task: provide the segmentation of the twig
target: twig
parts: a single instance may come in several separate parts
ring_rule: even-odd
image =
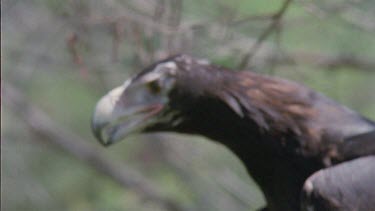
[[[369,32],[375,32],[375,17],[365,12],[358,9],[357,10],[353,9],[353,10],[346,12],[348,13],[341,14],[340,18],[348,24],[361,30]]]
[[[123,39],[122,37],[123,35],[123,26],[121,22],[119,21],[112,23],[112,62],[118,62],[119,58],[119,48]]]
[[[256,21],[269,21],[273,19],[274,15],[275,14],[259,14],[257,15],[252,15],[245,17],[242,18],[237,20],[230,21],[229,24],[230,26],[237,25],[249,22]]]
[[[374,17],[370,14],[360,9],[356,8],[349,2],[335,2],[324,7],[322,7],[312,1],[298,1],[306,11],[320,18],[326,18],[330,16],[333,17],[337,17],[338,19],[346,24],[356,28],[363,31],[370,32],[374,32],[375,28]]]
[[[359,69],[365,71],[371,72],[375,72],[375,61],[373,60],[355,56],[356,55],[332,55],[320,53],[306,52],[292,52],[294,53],[289,53],[287,57],[281,58],[273,58],[276,59],[275,63],[280,64],[294,64],[296,63],[309,65],[329,69],[336,69],[344,67]]]
[[[132,31],[131,33],[134,40],[135,48],[135,55],[137,56],[138,62],[140,66],[145,66],[145,65],[150,63],[152,59],[149,55],[146,49],[145,40],[144,34],[145,36],[144,29],[139,24],[135,23],[134,23],[130,26],[132,26]]]
[[[73,32],[68,37],[66,43],[67,41],[67,47],[70,54],[71,54],[73,63],[78,66],[81,76],[85,79],[87,79],[88,75],[88,69],[84,62],[83,61],[81,54],[79,54],[78,49],[79,38],[77,33]]]
[[[275,54],[278,56],[283,56],[284,51],[283,51],[281,42],[282,32],[282,26],[280,25],[279,24],[275,30]],[[271,62],[271,66],[269,70],[269,73],[272,74],[274,73],[276,67],[276,63],[272,60]]]
[[[281,21],[282,16],[284,15],[288,7],[292,1],[293,0],[285,0],[279,11],[275,13],[276,14],[272,17],[272,21],[259,37],[255,43],[246,54],[245,54],[238,67],[239,69],[243,69],[248,66],[249,63],[258,50],[262,45],[263,41],[275,30],[277,29]]]
[[[160,32],[158,28],[150,28],[150,33],[151,41],[149,47],[149,53],[152,60],[156,60],[157,58],[156,53],[157,47],[156,43],[154,39],[157,38],[161,41],[163,37],[161,32]],[[155,5],[153,17],[154,23],[158,23],[162,22],[163,17],[165,13],[165,7],[166,3],[165,0],[158,0]]]
[[[173,31],[178,32],[181,21],[182,15],[182,0],[171,0],[169,6],[169,16],[167,20],[167,24],[172,30]],[[176,33],[172,33],[167,35],[166,36],[167,42],[167,46],[168,54],[175,54],[176,48],[174,44],[175,39],[176,37]]]
[[[54,121],[45,113],[37,107],[31,104],[16,88],[9,84],[3,85],[3,95],[6,99],[4,103],[15,112],[19,117],[23,119],[31,131],[40,136],[43,137],[55,146],[69,153],[78,159],[89,165],[99,172],[110,177],[121,186],[132,189],[134,191],[144,200],[151,201],[160,205],[167,210],[176,211],[185,210],[173,200],[163,196],[145,179],[138,173],[128,167],[124,167],[117,164],[113,161],[101,155],[99,151],[77,135],[66,129]]]

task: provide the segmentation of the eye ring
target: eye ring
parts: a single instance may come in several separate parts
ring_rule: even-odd
[[[150,92],[154,94],[159,94],[161,91],[161,86],[158,80],[153,80],[155,81],[152,81],[148,83],[147,82],[147,87]]]

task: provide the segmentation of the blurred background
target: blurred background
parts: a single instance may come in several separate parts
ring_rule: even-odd
[[[203,138],[173,134],[158,134],[133,136],[116,145],[106,148],[101,147],[90,132],[90,117],[97,100],[110,89],[122,83],[129,76],[157,60],[176,53],[186,53],[209,59],[214,63],[234,69],[243,69],[275,75],[298,81],[321,92],[370,118],[375,119],[375,2],[371,0],[284,0],[232,0],[65,0],[1,0],[2,35],[1,46],[2,91],[1,142],[2,164],[1,211],[42,210],[135,210],[139,211],[176,210],[256,210],[264,205],[264,198],[238,159],[224,147]]]

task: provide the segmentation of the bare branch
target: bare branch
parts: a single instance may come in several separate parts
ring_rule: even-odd
[[[258,15],[252,15],[245,17],[242,18],[237,20],[234,20],[229,23],[231,26],[236,25],[237,25],[254,21],[271,21],[273,19],[274,15],[275,14],[260,14]]]
[[[273,58],[276,59],[275,63],[280,64],[302,64],[314,66],[329,69],[336,69],[345,67],[359,69],[364,71],[375,72],[375,61],[373,60],[355,56],[356,55],[332,55],[320,53],[306,52],[295,52],[288,54],[288,57],[284,58]]]
[[[69,153],[78,159],[84,162],[99,172],[110,177],[120,185],[126,188],[130,188],[139,195],[142,199],[156,203],[163,207],[167,210],[176,211],[184,210],[181,206],[171,199],[165,197],[157,191],[155,187],[151,184],[138,173],[128,167],[121,166],[106,157],[102,156],[98,150],[80,137],[72,132],[64,128],[53,120],[45,113],[37,107],[31,104],[16,88],[9,84],[3,85],[3,96],[5,96],[5,104],[12,109],[15,114],[22,118],[32,132],[43,137],[56,147],[60,148]]]
[[[79,52],[78,46],[79,40],[78,34],[73,32],[68,37],[66,41],[68,50],[71,55],[73,62],[73,63],[79,67],[79,69],[81,76],[85,79],[87,79],[88,75],[88,69],[83,60],[82,56]]]
[[[123,39],[123,33],[124,29],[123,24],[119,21],[112,23],[112,62],[118,62],[119,58],[119,48]]]
[[[182,0],[172,0],[170,3],[170,14],[168,18],[168,24],[171,28],[172,30],[177,32],[181,23],[182,13]],[[178,53],[174,51],[177,49],[176,48],[173,43],[176,38],[175,34],[171,34],[167,35],[167,43],[168,53],[171,54]]]
[[[285,0],[278,12],[276,12],[272,19],[272,21],[269,25],[258,38],[257,40],[246,54],[245,54],[238,67],[240,69],[244,69],[249,63],[258,50],[262,45],[263,41],[275,30],[277,29],[280,23],[282,18],[286,11],[292,1],[293,0]]]
[[[375,32],[375,27],[374,18],[372,14],[355,7],[351,2],[336,2],[327,5],[323,7],[319,5],[312,1],[301,1],[299,2],[306,11],[320,18],[326,18],[331,16],[338,18],[342,22],[346,24],[356,28],[363,31],[370,32]]]
[[[167,37],[170,35],[180,37],[185,36],[192,32],[198,27],[203,28],[208,31],[225,30],[225,26],[219,23],[205,22],[193,24],[181,24],[176,28],[166,23],[155,22],[152,18],[131,12],[123,16],[110,18],[106,17],[97,17],[89,21],[81,24],[107,24],[113,21],[124,21],[132,25],[136,25],[134,30],[130,30],[136,46],[136,51],[143,64],[150,62],[154,56],[146,56],[146,52],[143,52],[144,45],[137,39],[138,35],[139,27],[149,30],[153,30],[163,35],[160,36]],[[285,1],[277,13],[273,15],[262,15],[253,17],[255,19],[267,19],[272,20],[270,24],[258,39],[254,39],[237,32],[231,30],[231,35],[233,42],[228,41],[222,46],[218,46],[218,52],[224,52],[231,53],[229,49],[238,49],[242,52],[247,52],[243,58],[239,68],[244,69],[253,58],[252,64],[262,63],[262,61],[258,61],[258,56],[264,48],[265,45],[269,46],[273,51],[276,45],[266,41],[267,37],[272,33],[277,33],[277,40],[281,35],[281,19],[291,1],[289,1]],[[282,65],[291,65],[297,63],[333,69],[340,67],[346,66],[357,69],[367,71],[374,71],[373,63],[370,59],[357,56],[339,55],[328,55],[320,53],[306,52],[306,54],[299,54],[299,52],[292,52],[287,55],[276,55],[272,52],[266,49],[265,55],[259,56],[260,59],[270,63],[275,62],[273,65],[281,64]],[[157,19],[161,15],[159,10],[165,10],[159,8],[155,11]],[[247,46],[247,43],[251,43],[250,52],[242,46]],[[341,7],[333,11],[340,11]],[[161,57],[168,56],[163,54]],[[216,33],[207,33],[210,34],[218,34]],[[240,46],[236,45],[241,42]],[[279,43],[281,41],[275,41]],[[313,59],[319,59],[314,61]]]
[[[369,32],[375,32],[375,17],[370,15],[371,14],[365,14],[367,13],[358,9],[353,9],[341,15],[342,20],[347,22],[349,24],[359,29]]]

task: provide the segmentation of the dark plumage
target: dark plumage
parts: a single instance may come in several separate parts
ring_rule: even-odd
[[[243,162],[251,175],[259,185],[265,196],[269,210],[301,210],[300,194],[306,179],[316,171],[359,157],[368,156],[373,162],[367,162],[368,165],[375,165],[375,147],[375,123],[363,117],[351,110],[304,86],[290,81],[246,71],[238,72],[212,65],[203,60],[196,59],[186,55],[179,55],[156,63],[129,80],[122,86],[112,91],[98,103],[93,119],[93,128],[96,135],[102,143],[109,144],[121,139],[126,135],[135,131],[141,132],[168,131],[202,135],[219,142],[231,149]],[[305,194],[304,200],[308,201],[309,194]],[[310,193],[311,189],[305,190]]]

